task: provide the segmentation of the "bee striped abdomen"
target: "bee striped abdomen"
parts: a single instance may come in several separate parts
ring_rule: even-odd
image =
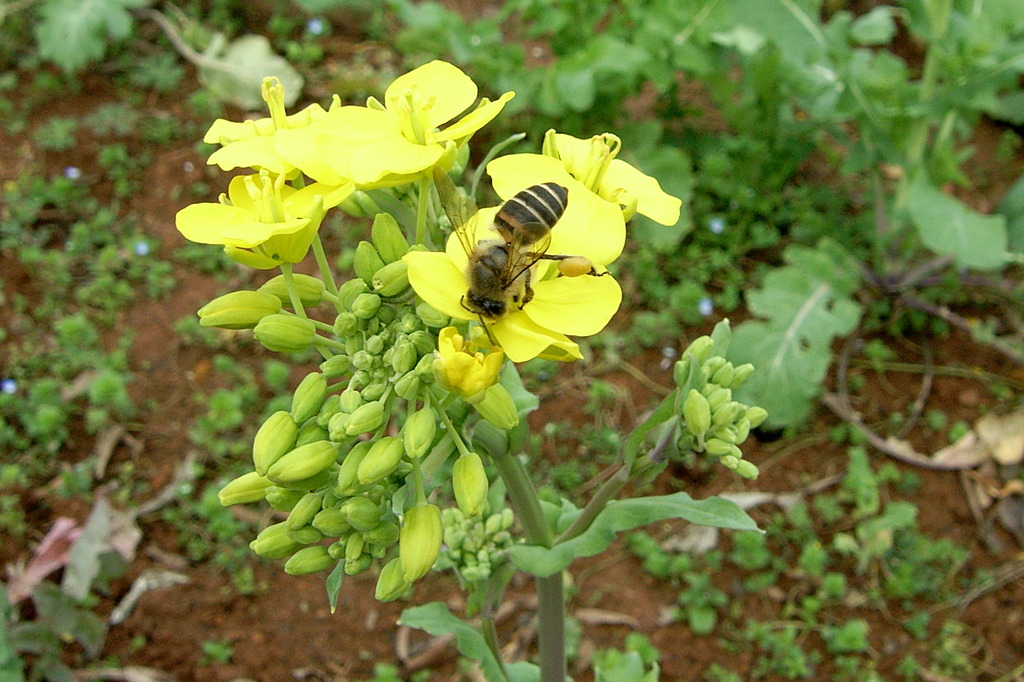
[[[532,186],[519,192],[503,204],[494,219],[495,227],[507,242],[522,245],[531,244],[543,238],[558,221],[566,210],[568,195],[567,188],[552,182]]]

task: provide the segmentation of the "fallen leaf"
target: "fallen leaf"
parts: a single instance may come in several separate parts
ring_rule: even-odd
[[[991,451],[992,457],[999,463],[1005,465],[1017,464],[1024,460],[1024,407],[1020,407],[1015,411],[1005,415],[987,414],[978,419],[974,426],[979,438]]]

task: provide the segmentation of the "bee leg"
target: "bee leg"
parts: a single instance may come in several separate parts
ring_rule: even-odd
[[[483,317],[478,315],[478,318],[481,326],[484,330],[492,346],[496,348],[501,348],[493,336],[490,330]]]
[[[531,286],[531,274],[530,270],[526,270],[524,274],[524,286],[521,300],[518,306],[521,311],[525,305],[531,301],[534,296],[534,292]]]

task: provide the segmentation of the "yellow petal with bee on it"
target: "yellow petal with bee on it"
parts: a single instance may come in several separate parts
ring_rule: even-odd
[[[514,362],[523,362],[538,357],[563,361],[568,361],[583,358],[578,346],[564,335],[536,324],[522,311],[515,311],[495,322],[490,328],[491,333],[508,358]]]
[[[548,252],[552,254],[585,256],[598,265],[606,265],[614,261],[621,254],[625,241],[625,223],[618,205],[599,197],[570,175],[561,161],[552,157],[536,154],[514,154],[493,160],[487,166],[495,191],[504,198],[509,198],[524,188],[543,182],[555,182],[568,188],[569,192],[565,213],[552,229]]]
[[[620,306],[622,296],[621,289],[615,279],[609,274],[599,276],[559,277],[550,280],[538,282],[533,285],[534,297],[524,308],[523,313],[538,325],[564,334],[576,336],[588,336],[600,332],[609,322]]]
[[[462,305],[462,299],[468,289],[468,283],[463,272],[447,254],[438,252],[410,251],[402,259],[408,266],[407,274],[411,285],[418,296],[429,305],[438,311],[457,319],[468,320],[477,318]]]
[[[603,180],[601,190],[607,198],[622,201],[617,194],[623,191],[636,200],[636,211],[663,225],[670,226],[675,225],[679,220],[681,208],[681,200],[663,191],[657,179],[642,172],[622,160],[616,159],[610,163]]]
[[[454,65],[436,59],[395,79],[385,92],[385,105],[389,111],[397,112],[401,111],[407,92],[413,93],[414,101],[426,111],[429,127],[437,127],[453,119],[471,106],[476,101],[478,88],[471,78]]]

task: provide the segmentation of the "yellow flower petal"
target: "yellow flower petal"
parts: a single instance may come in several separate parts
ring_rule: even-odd
[[[273,138],[275,150],[282,159],[314,180],[327,185],[340,186],[350,181],[348,174],[348,166],[338,162],[347,158],[349,146],[344,147],[344,153],[332,147],[336,140],[329,138],[318,126],[305,129],[295,130],[282,130]]]
[[[616,313],[621,303],[621,288],[610,274],[597,277],[586,275],[575,277],[561,277],[533,284],[534,299],[524,307],[523,312],[538,325],[564,334],[576,336],[589,336],[600,332]]]
[[[477,98],[477,86],[466,74],[453,65],[436,59],[395,79],[387,89],[385,95],[385,106],[390,110],[395,110],[398,106],[396,100],[404,100],[406,92],[410,91],[414,93],[418,104],[426,110],[429,128],[438,127],[454,118],[471,106]]]
[[[308,224],[308,218],[296,218],[277,223],[263,223],[256,220],[251,212],[232,206],[210,203],[198,203],[186,207],[177,213],[175,220],[177,228],[187,240],[199,243],[228,245],[244,248],[251,248],[263,243],[276,234],[289,234],[300,230]]]
[[[297,217],[308,217],[314,209],[316,197],[320,197],[324,210],[332,208],[343,202],[354,190],[354,184],[350,181],[338,186],[326,185],[322,183],[313,183],[295,191],[284,201],[290,214]]]
[[[681,200],[664,192],[656,178],[645,174],[622,160],[614,159],[605,173],[602,189],[607,188],[624,189],[637,200],[637,212],[642,214],[661,224],[669,226],[675,225],[680,220]]]
[[[350,157],[352,179],[362,187],[377,183],[392,175],[412,175],[431,168],[443,155],[444,149],[439,145],[421,145],[409,142],[400,136],[391,136],[367,142],[354,149]]]
[[[476,317],[462,306],[462,298],[469,288],[464,273],[446,254],[437,252],[410,251],[402,259],[408,266],[408,275],[410,283],[418,296],[433,308],[456,319],[469,320]]]
[[[521,190],[535,184],[551,181],[567,186],[573,179],[559,160],[552,157],[536,154],[515,154],[497,158],[489,162],[486,169],[491,178],[494,190],[503,199],[508,199]]]
[[[506,356],[514,362],[524,362],[547,352],[554,359],[578,359],[583,357],[577,345],[562,334],[544,328],[534,323],[521,311],[516,311],[499,320],[490,327],[492,335],[504,351]]]
[[[224,251],[229,258],[239,263],[255,269],[266,270],[272,269],[279,266],[280,262],[264,255],[230,246],[225,246]]]
[[[515,96],[515,92],[507,92],[493,102],[483,100],[480,106],[453,124],[435,134],[434,138],[438,141],[451,140],[455,141],[460,145],[497,116],[501,111],[506,103]]]
[[[223,170],[228,171],[237,168],[248,168],[265,169],[276,174],[287,174],[295,169],[278,155],[273,136],[254,136],[229,143],[212,153],[206,162],[211,165],[216,164]]]

